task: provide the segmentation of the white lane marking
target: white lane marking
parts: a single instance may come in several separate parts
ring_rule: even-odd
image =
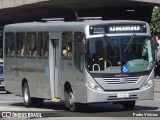
[[[24,102],[22,101],[0,101],[0,105],[2,103],[8,103],[17,102],[15,103],[20,102]]]
[[[16,99],[21,100],[22,100],[22,98],[0,98],[0,100],[14,100],[12,99],[18,100]]]
[[[23,112],[30,111],[36,111],[34,112],[38,111],[36,112],[41,111],[60,111],[62,110],[57,110],[42,108],[26,108],[22,107],[20,108],[16,107],[4,106],[0,106],[0,112],[5,111],[23,111],[21,112],[25,111]]]
[[[23,108],[18,108],[8,107],[4,107],[0,106],[0,110],[6,110],[4,111],[13,110],[21,110]]]

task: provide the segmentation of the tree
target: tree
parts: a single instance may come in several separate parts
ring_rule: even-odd
[[[151,31],[152,31],[154,35],[156,35],[160,36],[160,7],[154,7],[151,20]]]

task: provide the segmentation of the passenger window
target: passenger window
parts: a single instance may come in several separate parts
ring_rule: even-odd
[[[29,57],[36,57],[37,55],[37,37],[36,33],[27,33],[26,36],[26,56]]]
[[[24,32],[22,33],[16,33],[16,55],[19,57],[24,57],[25,55],[25,33]]]
[[[73,37],[72,32],[64,32],[66,33],[62,33],[62,49],[61,53],[62,55],[62,59],[72,59],[72,43]]]
[[[49,34],[47,33],[38,33],[38,55],[37,53],[38,57],[43,58],[48,58],[48,54],[49,42]]]
[[[15,38],[14,33],[5,33],[5,56],[14,56],[15,54]]]
[[[80,32],[76,32],[74,35],[74,63],[76,67],[82,71],[83,70],[84,56],[82,53],[83,46],[82,42],[83,44],[84,34]]]

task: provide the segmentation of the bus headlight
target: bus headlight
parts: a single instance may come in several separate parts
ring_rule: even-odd
[[[151,80],[147,80],[142,86],[141,89],[144,89],[150,87],[152,84],[153,86],[153,80],[149,79]]]
[[[86,86],[94,90],[101,91],[103,91],[99,85],[93,82],[89,81],[87,81],[86,84]]]

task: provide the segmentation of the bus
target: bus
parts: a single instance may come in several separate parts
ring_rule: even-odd
[[[23,96],[25,106],[28,107],[38,105],[42,105],[44,100],[51,100],[55,102],[65,101],[65,107],[70,109],[70,111],[78,111],[82,105],[97,103],[106,103],[121,104],[125,110],[130,110],[134,109],[137,100],[152,100],[154,97],[154,88],[153,79],[155,78],[154,71],[154,58],[153,41],[148,23],[142,21],[126,20],[109,20],[107,21],[99,20],[82,21],[68,22],[63,21],[45,22],[39,22],[19,23],[7,25],[4,28],[4,74],[5,90],[19,96]]]

